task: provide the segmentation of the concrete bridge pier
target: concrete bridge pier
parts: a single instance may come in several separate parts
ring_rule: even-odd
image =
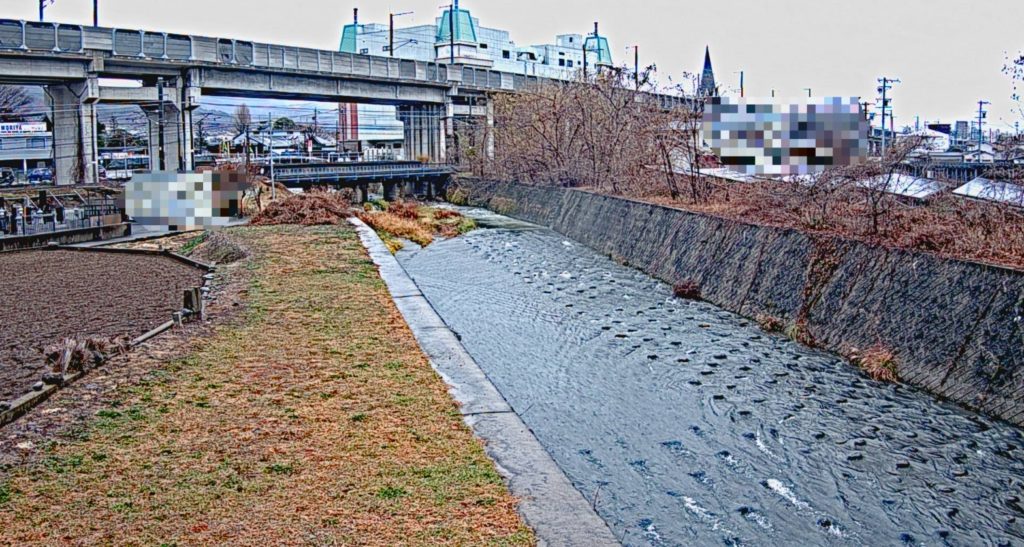
[[[160,105],[149,105],[143,107],[149,122],[148,138],[151,170],[156,171],[161,170],[160,159],[160,137],[162,124],[164,165],[162,170],[173,171],[177,170],[188,171],[193,169],[192,147],[193,132],[192,125],[192,112],[187,109],[180,109],[176,104],[168,102],[164,105],[162,121],[160,114]]]
[[[425,159],[430,162],[437,163],[444,163],[446,152],[444,126],[442,119],[444,105],[419,104],[398,106],[398,118],[404,123],[404,151],[407,160],[418,160]]]
[[[98,99],[98,85],[95,79],[82,81],[49,85],[45,89],[52,110],[54,163],[54,183],[60,185],[69,185],[78,183],[93,184],[98,181],[96,126],[97,121],[96,106]]]
[[[360,204],[369,202],[369,183],[361,183],[355,186],[356,199]]]
[[[399,183],[393,182],[383,182],[383,199],[389,202],[397,200],[400,196],[399,195]]]

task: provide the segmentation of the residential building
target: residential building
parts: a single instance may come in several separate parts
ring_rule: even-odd
[[[44,122],[12,122],[10,123],[0,123],[0,166],[19,169],[26,173],[31,168],[52,165],[52,133]]]
[[[583,67],[585,50],[587,67],[612,66],[613,59],[607,38],[599,34],[596,22],[594,33],[584,36],[580,34],[557,35],[554,44],[518,46],[506,30],[481,26],[479,21],[456,2],[452,8],[445,8],[434,24],[394,28],[394,57],[431,62],[464,64],[479,66],[499,71],[556,79],[572,79]],[[384,56],[391,56],[390,45],[391,37],[388,24],[360,24],[356,15],[351,23],[344,26],[339,51]]]
[[[394,28],[394,52],[391,51],[392,35],[388,25],[376,23],[360,23],[355,9],[352,23],[344,25],[339,49],[343,52],[401,58],[429,62],[465,64],[498,71],[567,81],[586,68],[612,67],[613,59],[607,38],[599,35],[596,22],[593,34],[565,34],[556,36],[554,44],[519,46],[512,39],[508,31],[484,26],[465,9],[461,8],[457,0],[451,8],[445,8],[433,24]],[[347,151],[360,152],[370,149],[389,149],[403,140],[403,127],[393,106],[340,104],[339,109],[339,145]]]

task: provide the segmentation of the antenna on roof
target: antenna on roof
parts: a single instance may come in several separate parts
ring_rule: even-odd
[[[596,20],[594,23],[594,36],[596,37],[599,35],[598,30],[598,23]]]
[[[353,23],[354,25],[358,25],[358,8],[353,8]]]

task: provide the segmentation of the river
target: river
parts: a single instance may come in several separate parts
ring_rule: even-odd
[[[625,545],[1024,545],[1024,440],[1019,429],[977,415],[912,388],[875,382],[835,355],[805,347],[786,338],[765,333],[754,322],[706,303],[675,299],[669,286],[548,230],[479,210],[467,210],[483,227],[468,235],[398,252],[400,262],[477,362],[575,485]]]

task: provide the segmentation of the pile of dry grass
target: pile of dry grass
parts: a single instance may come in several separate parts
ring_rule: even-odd
[[[693,280],[684,280],[674,285],[673,290],[674,295],[679,298],[693,300],[701,300],[701,289],[699,283]]]
[[[120,354],[128,349],[130,342],[126,337],[112,339],[90,338],[82,340],[71,338],[65,338],[59,342],[46,347],[43,352],[50,372],[47,376],[48,379],[62,380],[67,375],[85,371],[100,365],[111,356]]]
[[[188,256],[207,263],[228,264],[247,258],[250,254],[248,249],[241,245],[221,231],[210,231]]]
[[[242,206],[242,214],[248,216],[255,216],[261,212],[276,200],[283,199],[292,194],[291,190],[279,182],[271,183],[269,178],[261,176],[250,176],[250,188],[246,191]]]
[[[877,344],[861,352],[855,352],[851,359],[872,378],[879,381],[892,382],[898,382],[899,380],[895,358],[890,350]]]
[[[346,218],[352,216],[350,195],[346,193],[325,191],[313,191],[303,194],[293,194],[273,202],[262,211],[251,219],[250,225],[302,225],[306,226],[319,225],[335,225],[344,222]]]

